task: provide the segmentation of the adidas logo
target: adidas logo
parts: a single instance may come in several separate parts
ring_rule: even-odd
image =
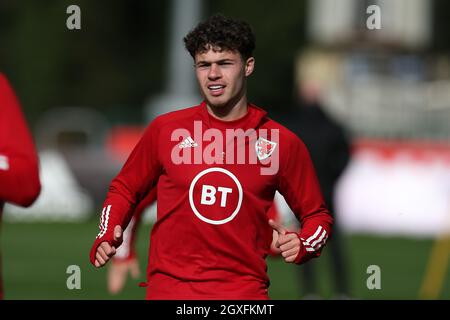
[[[189,135],[184,141],[179,144],[179,148],[186,148],[193,147],[197,147],[198,145]]]

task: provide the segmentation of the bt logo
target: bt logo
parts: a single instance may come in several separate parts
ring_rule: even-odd
[[[189,203],[195,215],[201,220],[209,224],[218,225],[224,224],[232,220],[238,213],[242,205],[243,191],[241,184],[234,174],[223,168],[216,167],[204,170],[197,174],[191,183],[189,191]],[[222,184],[220,181],[226,182],[227,186],[221,185],[217,185],[217,183]],[[221,216],[221,218],[214,217],[213,214]]]
[[[222,207],[226,207],[226,203],[227,195],[228,193],[232,193],[232,189],[230,188],[222,187],[218,187],[217,189],[213,186],[207,185],[203,185],[202,189],[201,200],[201,204],[207,205],[211,205],[215,204],[216,200],[216,194],[218,190],[221,194],[221,201],[220,206]]]

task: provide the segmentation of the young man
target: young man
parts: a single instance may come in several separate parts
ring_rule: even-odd
[[[10,202],[22,206],[28,206],[32,204],[38,196],[40,192],[40,184],[38,166],[38,157],[29,131],[18,102],[13,90],[4,76],[0,73],[0,218],[1,218],[3,206],[5,202]],[[0,300],[3,297],[1,275],[0,273]]]
[[[100,231],[91,250],[90,259],[97,268],[105,265],[115,253],[122,240],[122,232],[130,220],[134,209],[150,190],[157,188],[157,220],[152,229],[149,253],[147,299],[268,299],[269,280],[267,276],[265,258],[269,252],[272,234],[276,231],[278,249],[286,262],[301,264],[319,255],[331,231],[332,219],[324,203],[310,158],[304,144],[286,128],[268,118],[266,112],[247,101],[246,82],[254,70],[255,60],[252,54],[255,47],[254,35],[247,23],[215,15],[199,25],[184,38],[186,48],[193,57],[197,79],[204,100],[200,105],[162,115],[151,123],[119,174],[111,183],[101,217]],[[279,224],[268,219],[267,212],[272,203],[276,189],[282,194],[299,219],[302,227],[300,234],[289,232]]]

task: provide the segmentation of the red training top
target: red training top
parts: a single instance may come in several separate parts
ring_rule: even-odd
[[[17,99],[7,79],[0,72],[0,215],[4,202],[11,202],[18,205],[25,206],[31,205],[40,193],[40,187],[38,163],[38,159],[32,138],[21,110]]]
[[[331,231],[332,219],[324,203],[314,169],[306,147],[296,135],[268,117],[265,111],[249,103],[247,115],[235,121],[222,121],[210,115],[204,102],[197,106],[169,113],[158,117],[149,126],[118,175],[111,183],[101,216],[100,231],[91,250],[90,259],[94,264],[96,249],[101,242],[106,241],[116,247],[121,244],[114,242],[113,230],[115,225],[120,225],[125,229],[133,214],[134,209],[152,188],[157,187],[157,220],[152,229],[149,253],[147,299],[267,299],[269,282],[265,260],[270,248],[272,229],[268,224],[267,212],[273,201],[276,189],[280,192],[300,221],[301,229],[299,235],[302,245],[295,262],[301,263],[318,256]],[[246,139],[236,129],[249,133]]]

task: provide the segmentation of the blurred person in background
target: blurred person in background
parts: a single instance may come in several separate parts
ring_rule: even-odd
[[[0,224],[2,211],[5,202],[9,202],[20,206],[27,207],[31,205],[37,198],[40,192],[41,187],[39,177],[38,158],[33,140],[22,112],[18,101],[11,86],[5,76],[0,73]],[[3,299],[3,292],[1,274],[1,267],[0,269],[0,299]]]
[[[350,159],[350,146],[344,129],[325,112],[321,99],[321,85],[318,81],[310,80],[303,80],[297,85],[295,106],[289,113],[285,120],[285,125],[302,139],[309,151],[317,174],[324,199],[331,213],[335,213],[334,201],[334,192],[337,181],[345,169]],[[334,217],[333,238],[329,243],[330,248],[331,270],[337,299],[349,297],[349,287],[345,254],[338,222],[336,225],[336,217]],[[318,283],[318,277],[315,263],[311,262],[299,268],[299,272],[303,287],[303,292],[305,299],[313,299],[320,298]]]
[[[306,147],[297,136],[268,117],[265,111],[247,101],[246,82],[254,69],[255,61],[253,54],[255,43],[253,32],[247,23],[227,18],[221,15],[214,15],[194,28],[184,39],[186,48],[194,59],[196,75],[204,100],[201,104],[157,117],[148,127],[119,174],[111,183],[101,216],[100,231],[90,251],[90,261],[97,268],[104,266],[115,254],[122,241],[123,234],[137,206],[156,186],[158,203],[157,220],[152,230],[147,273],[147,299],[268,299],[269,282],[265,260],[270,248],[273,231],[276,231],[276,248],[287,263],[301,264],[319,256],[331,231],[333,220],[324,202],[313,166]],[[174,141],[172,137],[176,130],[183,130],[196,137],[195,123],[222,133],[227,129],[245,131],[251,129],[277,131],[277,143],[260,137],[250,145],[247,141],[240,146],[258,155],[259,163],[230,164],[224,152],[215,155],[216,167],[204,159],[198,164],[174,162],[173,153],[180,149],[190,153],[195,148],[203,152],[213,143],[206,143],[203,150],[203,136],[196,141],[183,133],[181,141]],[[300,221],[302,228],[300,233],[289,232],[280,224],[268,218],[267,213],[277,189],[282,194]],[[273,173],[264,175],[259,171],[273,160],[278,167]],[[217,188],[222,195],[220,203],[211,194],[211,188]],[[238,145],[233,140],[222,141],[222,148],[232,141],[235,156]],[[196,209],[200,207],[204,214],[216,219],[205,218]],[[228,219],[217,219],[227,213]]]

